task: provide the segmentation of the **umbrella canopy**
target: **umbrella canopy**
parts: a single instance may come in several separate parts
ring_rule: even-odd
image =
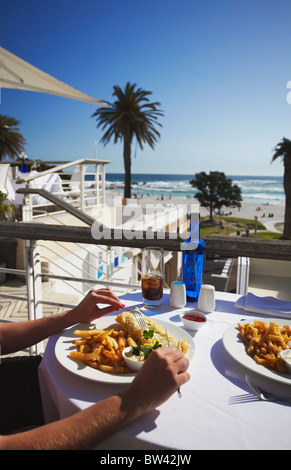
[[[107,106],[107,103],[100,101],[85,94],[56,79],[1,47],[0,48],[0,87],[5,88],[18,89],[46,93],[81,101],[96,104],[100,106]]]

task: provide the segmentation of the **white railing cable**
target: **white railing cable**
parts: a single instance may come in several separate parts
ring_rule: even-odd
[[[64,280],[72,282],[86,282],[90,284],[102,285],[110,287],[117,287],[127,289],[140,289],[140,285],[136,284],[120,283],[114,281],[98,280],[87,278],[71,276],[67,276],[51,274],[42,273],[39,277],[47,277],[53,279],[57,279]],[[82,294],[83,296],[83,291]]]

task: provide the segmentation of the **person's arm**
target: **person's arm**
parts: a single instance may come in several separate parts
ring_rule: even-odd
[[[73,309],[62,313],[44,317],[36,320],[6,323],[0,323],[0,355],[13,353],[31,346],[54,334],[59,332],[68,327],[77,323],[88,323],[106,314],[110,313],[123,307],[123,305],[110,289],[91,290],[81,302]],[[96,304],[107,304],[108,306],[100,309]]]
[[[80,449],[92,449],[135,419],[152,410],[163,403],[181,386],[189,380],[190,376],[187,370],[189,363],[181,351],[175,351],[169,348],[161,348],[152,352],[147,360],[127,389],[88,408],[60,421],[54,422],[36,429],[12,435],[0,436],[0,449],[16,450],[41,449],[71,450]]]

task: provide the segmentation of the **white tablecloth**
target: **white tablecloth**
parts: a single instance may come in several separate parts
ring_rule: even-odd
[[[227,328],[243,318],[251,320],[254,316],[240,311],[233,306],[239,295],[216,292],[216,311],[207,315],[208,321],[199,331],[192,334],[195,344],[195,353],[189,368],[192,379],[182,387],[182,399],[176,393],[163,405],[129,425],[122,431],[100,445],[99,449],[149,449],[153,448],[186,450],[205,449],[291,449],[291,443],[289,433],[291,417],[291,406],[260,401],[254,397],[244,379],[247,372],[258,384],[291,397],[291,386],[279,383],[249,371],[232,359],[223,346],[222,337]],[[102,384],[78,377],[59,364],[54,354],[54,349],[58,335],[49,340],[39,371],[44,406],[47,422],[66,417],[112,394],[122,386]],[[152,315],[159,315],[178,326],[183,326],[176,310],[169,308],[169,294],[165,293],[162,307],[151,312]],[[123,298],[128,306],[141,301],[140,293],[135,293]]]
[[[34,189],[44,189],[52,193],[62,193],[62,182],[59,174],[52,173],[50,174],[41,176],[31,181],[30,182],[30,187]],[[27,187],[27,183],[22,183],[18,184],[17,180],[13,180],[12,185],[15,192],[15,198],[14,205],[21,205],[23,202],[23,194],[19,194],[16,192],[18,189]],[[37,195],[32,195],[32,205],[45,204],[49,201],[41,196]],[[36,171],[32,171],[26,174],[19,173],[18,179],[23,178],[26,176],[36,175],[39,173]]]

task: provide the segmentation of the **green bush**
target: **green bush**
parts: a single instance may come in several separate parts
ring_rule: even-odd
[[[0,191],[0,221],[15,221],[15,208],[14,204],[9,201],[6,194]]]

